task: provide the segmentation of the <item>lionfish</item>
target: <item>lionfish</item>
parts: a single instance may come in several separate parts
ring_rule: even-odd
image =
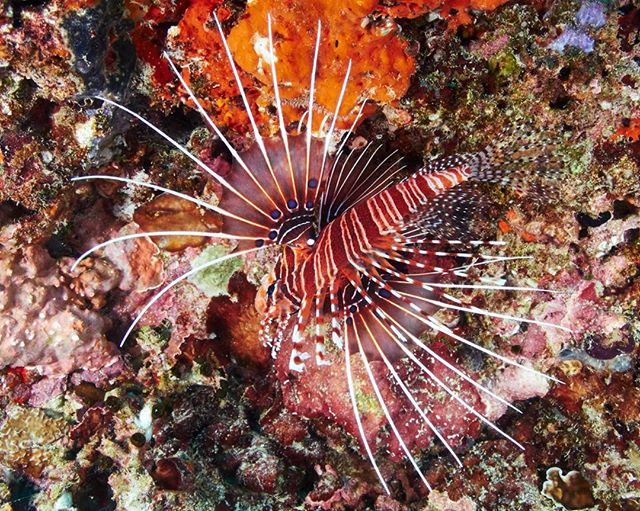
[[[164,286],[143,306],[122,337],[122,346],[144,315],[164,294],[193,275],[226,260],[277,246],[277,256],[273,277],[266,291],[268,306],[263,318],[261,336],[269,342],[275,357],[283,341],[292,343],[289,371],[301,373],[312,357],[318,365],[328,364],[323,326],[329,324],[331,342],[343,352],[349,394],[358,431],[367,456],[385,492],[390,492],[365,434],[354,385],[351,355],[358,352],[386,421],[411,465],[429,490],[430,485],[395,424],[369,363],[381,360],[409,402],[459,465],[461,460],[398,373],[397,362],[405,357],[462,407],[519,448],[525,447],[475,409],[417,356],[419,349],[480,391],[511,408],[515,407],[432,349],[419,336],[429,329],[507,364],[559,381],[462,337],[433,315],[442,309],[565,329],[557,325],[478,308],[451,294],[452,289],[472,290],[551,291],[529,287],[511,287],[496,281],[469,282],[469,269],[521,258],[486,254],[486,249],[504,242],[474,239],[466,225],[476,211],[477,183],[495,183],[520,189],[531,181],[532,165],[538,178],[554,177],[557,171],[547,145],[535,143],[535,129],[518,128],[480,151],[436,158],[417,170],[406,169],[401,156],[373,143],[350,150],[347,144],[364,110],[364,98],[354,121],[335,150],[331,150],[338,115],[349,79],[351,62],[347,66],[333,115],[324,120],[320,135],[313,134],[314,92],[322,26],[318,20],[307,108],[294,135],[287,131],[280,99],[271,15],[268,16],[268,48],[279,136],[262,138],[218,17],[213,15],[255,139],[253,146],[240,154],[209,116],[170,57],[164,54],[175,76],[205,121],[230,152],[234,160],[229,179],[222,177],[172,137],[134,111],[105,97],[95,98],[134,117],[179,150],[224,188],[218,206],[162,186],[124,177],[93,175],[77,177],[72,180],[112,180],[147,188],[183,199],[223,216],[222,232],[162,231],[135,233],[105,241],[81,255],[76,264],[106,245],[138,237],[171,236],[199,236],[237,241],[237,251],[199,265]]]

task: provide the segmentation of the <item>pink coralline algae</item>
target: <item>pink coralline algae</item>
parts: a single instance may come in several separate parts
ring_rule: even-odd
[[[344,364],[340,353],[333,353],[330,359],[333,365],[326,367],[309,367],[301,378],[291,378],[286,371],[287,356],[278,357],[276,362],[285,404],[294,413],[313,418],[323,417],[340,424],[357,439],[358,433],[347,389]],[[400,367],[399,374],[428,412],[433,423],[452,446],[457,447],[480,432],[480,420],[446,393],[434,382],[417,373],[408,363]],[[390,373],[381,360],[369,362],[390,412],[409,448],[427,448],[435,441],[434,434],[405,398],[400,388],[394,383]],[[392,459],[402,460],[402,451],[395,436],[387,434],[385,417],[378,403],[359,356],[352,356],[352,365],[358,405],[363,411],[363,426],[370,445],[384,445],[390,452]],[[476,389],[469,383],[461,380],[451,371],[429,357],[422,357],[422,362],[449,385],[454,386],[458,395],[480,413],[485,413],[485,407]],[[538,388],[522,388],[520,393],[506,398],[523,399],[543,394]],[[430,347],[442,357],[454,363],[443,344],[433,343]]]
[[[163,276],[164,265],[160,257],[158,248],[149,238],[138,238],[105,247],[102,257],[96,257],[80,262],[79,270],[97,265],[105,266],[109,265],[118,272],[117,286],[120,290],[142,292],[155,288],[161,284]],[[128,224],[113,232],[113,236],[124,236],[140,232],[139,226],[133,224]],[[78,278],[82,278],[82,272]]]
[[[191,284],[186,284],[172,293],[167,294],[160,300],[156,304],[143,319],[139,327],[161,325],[167,318],[171,318],[172,324],[169,341],[164,354],[172,360],[180,353],[180,346],[188,337],[201,338],[208,337],[206,326],[207,317],[206,313],[210,298],[196,286]],[[180,258],[175,259],[165,266],[162,274],[155,272],[149,273],[154,279],[158,279],[161,275],[170,280],[179,276],[191,269],[191,261],[198,255],[199,251],[189,247],[182,253]],[[124,318],[133,317],[153,295],[154,286],[150,286],[140,292],[131,293],[117,304],[116,311]]]
[[[534,375],[522,369],[514,367],[509,367],[495,375],[490,384],[491,390],[502,397],[508,402],[513,403],[536,397],[543,397],[547,394],[551,387],[548,381],[542,377]],[[497,420],[507,412],[507,406],[503,404],[490,399],[485,396],[481,396],[486,408],[486,415],[491,420]]]
[[[470,497],[464,497],[456,501],[451,500],[446,493],[439,491],[434,491],[429,496],[429,504],[425,511],[476,511],[477,509],[476,505]]]
[[[594,333],[611,338],[618,332],[622,330],[629,321],[623,315],[607,309],[602,297],[598,296],[597,283],[578,280],[576,275],[564,274],[559,280],[574,289],[569,297],[563,296],[545,304],[540,308],[539,317],[557,321],[561,324],[572,325],[574,331],[564,333],[558,332],[536,325],[529,328],[522,341],[523,349],[527,350],[531,347],[538,347],[537,353],[529,353],[533,355],[540,355],[542,350],[549,348],[555,353],[559,353],[562,347],[574,345],[573,339],[584,341],[588,333]],[[539,335],[544,336],[544,341],[540,342]]]
[[[108,367],[117,361],[117,356],[112,346],[108,344],[104,336],[109,324],[107,320],[84,304],[83,297],[72,290],[69,278],[43,248],[35,245],[21,249],[3,252],[0,256],[0,281],[3,291],[0,295],[0,366],[26,367],[33,368],[45,375],[64,375],[78,369],[96,370]],[[91,297],[95,299],[95,291]]]

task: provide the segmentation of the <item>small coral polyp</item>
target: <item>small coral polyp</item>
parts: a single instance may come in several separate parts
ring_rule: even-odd
[[[444,342],[423,341],[422,334],[429,330],[446,342],[469,347],[518,373],[554,380],[530,367],[464,337],[460,330],[449,327],[438,311],[569,330],[566,326],[501,313],[476,306],[465,299],[464,292],[548,293],[544,289],[506,285],[505,280],[475,279],[471,270],[503,264],[517,258],[504,254],[505,242],[475,238],[469,222],[481,202],[476,183],[508,184],[525,193],[528,188],[559,175],[559,164],[544,134],[530,128],[506,128],[490,146],[476,152],[438,157],[424,166],[410,167],[397,152],[372,142],[350,150],[349,142],[367,101],[387,101],[394,96],[370,89],[358,59],[375,48],[366,38],[358,51],[342,43],[340,23],[349,23],[351,10],[345,10],[344,20],[323,24],[329,4],[314,5],[320,19],[295,25],[292,6],[268,14],[254,3],[247,18],[236,27],[229,45],[217,15],[212,16],[227,62],[256,142],[248,149],[239,152],[225,136],[172,60],[167,61],[187,96],[235,160],[229,173],[222,176],[159,128],[128,108],[103,97],[105,105],[123,110],[166,139],[221,187],[223,196],[216,205],[155,184],[122,177],[90,176],[76,179],[115,180],[148,188],[184,200],[223,220],[219,230],[204,232],[204,222],[191,230],[172,229],[160,223],[161,229],[111,239],[99,247],[138,237],[203,237],[237,243],[236,251],[203,260],[164,286],[143,306],[122,339],[123,344],[149,309],[181,282],[235,258],[271,250],[275,255],[273,277],[266,285],[261,337],[271,348],[287,402],[298,392],[297,412],[306,404],[308,415],[330,415],[358,439],[384,491],[392,492],[379,463],[378,450],[389,447],[395,459],[406,458],[426,488],[431,486],[414,451],[437,439],[458,465],[462,465],[456,448],[483,423],[521,450],[525,447],[494,423],[487,410],[515,408],[458,363]],[[231,48],[245,48],[249,41],[251,52],[237,50],[235,58],[272,89],[277,134],[264,138]],[[377,54],[389,67],[377,68],[393,81],[393,66],[414,64],[407,56],[401,63],[391,61],[393,52],[405,46],[402,42]],[[298,85],[306,80],[309,92],[300,98],[289,87],[294,79]],[[349,119],[350,129],[337,136],[343,119]],[[296,124],[289,125],[295,112],[302,112]],[[286,101],[295,102],[297,111],[286,108]],[[94,248],[81,256],[80,261],[95,252]]]
[[[569,471],[565,476],[561,468],[553,467],[547,470],[547,480],[543,483],[542,494],[546,497],[554,502],[558,508],[562,509],[573,510],[585,509],[590,508],[596,504],[592,494],[591,484],[585,479],[583,475],[576,471]]]

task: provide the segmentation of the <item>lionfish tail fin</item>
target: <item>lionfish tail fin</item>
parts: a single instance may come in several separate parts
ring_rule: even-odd
[[[469,181],[500,184],[511,188],[535,200],[548,200],[557,188],[557,181],[563,176],[564,160],[558,151],[560,136],[543,128],[537,128],[530,124],[522,126],[510,126],[495,137],[495,141],[488,145],[482,150],[468,155],[472,161]]]

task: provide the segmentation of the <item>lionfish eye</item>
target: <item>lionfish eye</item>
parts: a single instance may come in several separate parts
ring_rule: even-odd
[[[388,290],[383,288],[378,291],[378,292],[381,297],[386,298],[391,298],[391,292]]]

